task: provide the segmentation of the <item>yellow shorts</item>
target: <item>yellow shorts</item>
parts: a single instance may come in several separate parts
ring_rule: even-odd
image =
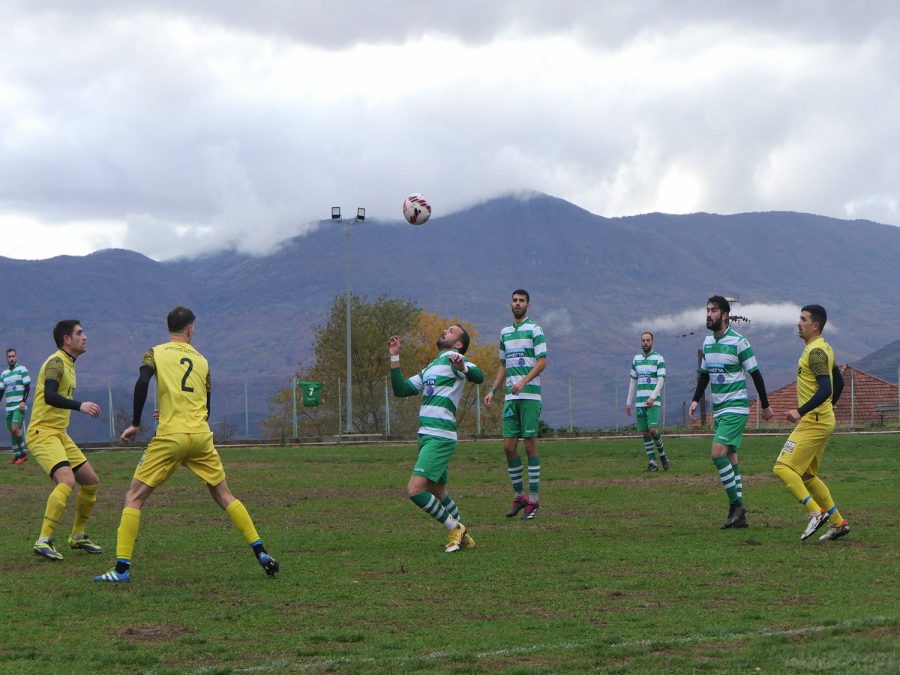
[[[32,456],[38,463],[46,474],[50,476],[53,470],[61,465],[70,465],[73,469],[88,461],[85,456],[64,430],[50,428],[32,427],[29,430],[28,448]]]
[[[224,468],[213,442],[213,435],[210,431],[199,433],[178,433],[156,436],[151,440],[134,473],[134,478],[155,489],[167,481],[179,466],[185,466],[205,482],[214,486],[225,480]]]
[[[836,426],[834,417],[824,420],[817,421],[814,415],[803,417],[792,432],[777,458],[777,462],[788,465],[801,475],[806,473],[815,476],[827,445]]]

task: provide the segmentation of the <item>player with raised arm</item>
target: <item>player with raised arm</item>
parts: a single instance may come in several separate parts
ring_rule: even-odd
[[[546,366],[547,348],[542,328],[528,317],[530,294],[522,288],[512,292],[510,307],[514,322],[500,331],[499,367],[493,383],[484,397],[486,407],[491,407],[498,388],[504,385],[503,447],[507,462],[507,469],[515,496],[506,517],[513,517],[524,509],[522,519],[533,519],[538,509],[541,467],[537,441],[542,403],[540,376]],[[525,497],[522,462],[518,452],[519,438],[523,439],[528,462],[529,495]]]
[[[17,361],[17,351],[13,348],[7,348],[6,355],[8,368],[0,373],[0,398],[6,396],[6,426],[10,433],[12,449],[15,457],[9,463],[18,465],[23,464],[28,458],[28,452],[25,437],[25,430],[24,421],[31,381],[30,375],[27,369]]]
[[[742,499],[742,483],[738,463],[738,455],[750,408],[747,392],[745,372],[750,374],[757,392],[764,419],[771,419],[773,412],[769,406],[765,385],[749,340],[729,327],[730,303],[725,297],[717,295],[709,298],[706,308],[706,328],[711,331],[704,340],[700,373],[690,408],[690,415],[693,420],[702,394],[710,383],[715,432],[711,453],[712,459],[729,501],[729,514],[720,529],[749,527]]]
[[[626,415],[631,416],[632,402],[635,407],[635,419],[637,430],[642,434],[644,450],[648,459],[647,472],[658,471],[655,452],[659,452],[659,460],[664,470],[671,468],[664,448],[660,425],[661,399],[666,376],[665,362],[661,354],[654,350],[654,335],[646,330],[641,336],[642,353],[633,357],[630,375],[630,383],[626,403]]]
[[[180,466],[184,466],[204,481],[213,499],[226,513],[234,526],[245,538],[258,562],[269,576],[274,576],[279,570],[279,564],[265,549],[247,509],[230,491],[220,457],[215,447],[208,421],[210,406],[210,374],[208,362],[191,344],[194,334],[195,314],[189,309],[180,305],[168,313],[167,322],[170,340],[149,349],[145,354],[135,386],[132,423],[121,435],[122,442],[131,442],[141,430],[141,419],[151,379],[156,376],[159,407],[159,425],[136,469],[125,499],[117,535],[116,562],[114,569],[93,578],[95,582],[129,583],[133,549],[139,530],[142,506],[156,488],[162,486]]]
[[[836,364],[833,350],[822,334],[827,318],[826,310],[820,305],[813,304],[802,307],[798,324],[799,337],[806,343],[798,364],[797,389],[798,408],[786,411],[786,419],[797,424],[776,460],[773,471],[791,493],[808,511],[808,523],[799,540],[804,541],[815,533],[826,521],[831,524],[820,540],[837,539],[849,533],[851,527],[838,510],[827,486],[817,475],[827,445],[836,426],[833,406],[837,403],[844,385],[840,371]]]
[[[422,395],[419,417],[418,442],[419,454],[407,486],[407,495],[411,501],[446,528],[449,532],[445,552],[452,553],[464,548],[474,548],[476,544],[461,521],[458,507],[447,491],[448,466],[457,446],[457,428],[456,413],[466,380],[478,384],[484,381],[484,375],[479,367],[464,356],[470,343],[469,335],[461,326],[454,324],[443,330],[437,343],[438,355],[430,364],[409,379],[404,378],[400,366],[401,341],[394,335],[388,341],[393,393],[399,397]]]
[[[71,548],[93,554],[102,553],[101,547],[92,542],[85,532],[85,527],[95,504],[99,487],[99,478],[88,460],[67,433],[71,411],[78,411],[96,419],[102,410],[96,403],[75,401],[76,377],[75,360],[87,350],[87,338],[78,319],[58,321],[52,333],[58,349],[43,362],[38,375],[30,429],[30,441],[31,455],[56,485],[48,498],[40,534],[33,547],[35,553],[51,560],[60,560],[64,557],[54,547],[52,537],[76,484],[80,486],[76,500],[75,520],[68,541]]]

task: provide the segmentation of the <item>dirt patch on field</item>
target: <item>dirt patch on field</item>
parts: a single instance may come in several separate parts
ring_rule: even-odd
[[[116,631],[117,636],[121,639],[139,642],[157,642],[165,640],[170,640],[192,632],[183,626],[170,624],[141,624],[137,625],[124,627]]]

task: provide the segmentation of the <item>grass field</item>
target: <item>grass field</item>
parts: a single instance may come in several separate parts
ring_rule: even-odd
[[[98,452],[88,455],[104,483],[89,532],[108,551],[99,557],[69,550],[64,542],[73,516],[73,497],[56,540],[67,559],[53,564],[30,553],[50,487],[35,463],[0,467],[0,567],[0,604],[5,621],[0,640],[0,672],[424,672],[640,672],[644,671],[897,672],[900,618],[897,454],[900,436],[848,435],[834,438],[821,472],[853,529],[849,536],[833,542],[799,542],[805,513],[769,471],[783,437],[748,436],[741,461],[750,529],[721,531],[728,506],[709,457],[709,438],[668,438],[669,473],[647,474],[640,440],[547,441],[542,444],[542,508],[533,522],[504,518],[511,495],[499,443],[463,443],[451,465],[451,491],[479,546],[449,556],[442,551],[446,532],[409,502],[403,490],[415,455],[415,446],[223,449],[229,485],[248,507],[267,546],[283,565],[279,577],[266,578],[241,538],[195,478],[183,469],[147,503],[135,552],[132,584],[113,587],[91,583],[92,576],[111,567],[122,497],[140,452]]]

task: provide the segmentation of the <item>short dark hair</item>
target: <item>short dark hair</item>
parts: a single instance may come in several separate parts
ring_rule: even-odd
[[[80,320],[76,319],[61,320],[56,324],[53,330],[53,335],[56,346],[59,348],[63,347],[64,343],[64,337],[70,336],[74,333],[75,327],[81,324]]]
[[[654,336],[652,332],[648,330],[649,331],[644,331],[641,333],[641,337],[646,334],[646,335],[650,335],[651,339],[654,339]]]
[[[801,310],[802,313],[804,311],[809,312],[811,320],[814,322],[819,323],[819,327],[820,333],[824,328],[827,321],[827,312],[823,306],[816,304],[805,305]]]
[[[712,304],[723,313],[728,313],[730,316],[730,304],[728,300],[723,296],[719,295],[714,295],[707,300],[707,304]]]
[[[169,333],[178,333],[183,332],[186,328],[194,323],[196,319],[195,315],[189,308],[182,306],[178,306],[170,311],[167,316],[167,322]]]
[[[462,342],[462,346],[459,350],[459,354],[464,354],[467,352],[470,342],[470,337],[467,332],[461,325],[457,324],[461,330],[461,334],[458,340],[460,342]]]
[[[7,347],[6,353],[7,355],[11,352],[17,353],[17,351],[15,348],[9,347],[8,349]]]
[[[513,291],[511,295],[514,296],[518,294],[519,295],[524,295],[526,298],[526,302],[530,304],[530,296],[528,292],[526,290],[522,289],[518,289]]]

